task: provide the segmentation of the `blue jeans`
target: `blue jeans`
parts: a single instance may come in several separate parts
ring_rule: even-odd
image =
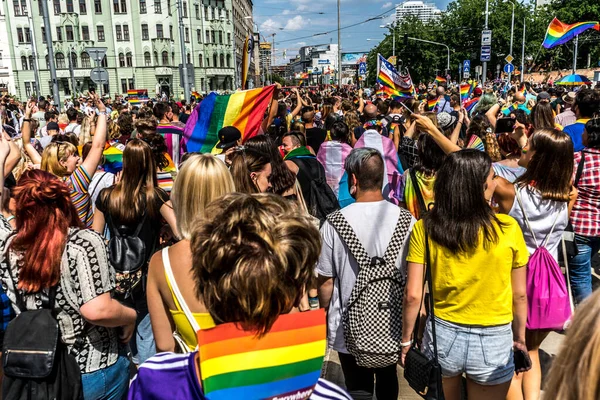
[[[127,393],[129,385],[129,360],[125,355],[120,355],[115,364],[103,369],[82,375],[82,382],[84,397],[85,400],[121,400]]]
[[[591,295],[592,291],[591,261],[593,257],[600,249],[600,237],[591,237],[581,236],[576,234],[575,237],[578,250],[578,255],[571,259],[569,265],[569,274],[574,300],[577,304],[581,303],[584,299]]]
[[[135,364],[140,365],[148,359],[156,354],[156,349],[149,312],[138,321],[135,334],[130,341],[130,346],[132,354],[132,360]]]

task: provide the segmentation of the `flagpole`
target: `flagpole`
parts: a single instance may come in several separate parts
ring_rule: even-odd
[[[572,73],[575,74],[576,74],[577,57],[578,49],[578,34],[575,38],[574,56],[573,63],[573,68]]]
[[[524,81],[525,67],[525,50],[526,30],[526,19],[524,19],[523,32],[522,52],[521,57],[521,83],[525,82]]]

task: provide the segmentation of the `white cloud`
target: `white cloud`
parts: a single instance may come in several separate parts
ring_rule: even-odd
[[[295,44],[301,47],[308,45],[306,44],[308,43],[303,41],[302,42],[298,42]]]
[[[281,27],[280,23],[277,22],[270,18],[269,18],[260,25],[260,31],[263,32],[274,32],[280,29]]]
[[[387,2],[382,5],[381,9],[388,9],[392,7],[393,3],[391,2]]]
[[[289,20],[288,21],[284,28],[284,30],[292,31],[296,31],[301,29],[305,27],[310,20],[304,20],[302,16],[298,15],[293,18]]]

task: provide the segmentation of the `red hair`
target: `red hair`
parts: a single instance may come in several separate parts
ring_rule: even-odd
[[[16,236],[10,245],[11,249],[24,252],[23,264],[20,269],[18,287],[24,291],[34,293],[57,284],[60,278],[60,267],[62,255],[67,239],[69,227],[82,227],[75,208],[71,201],[69,188],[62,181],[52,174],[39,170],[30,170],[23,174],[14,190],[14,196],[18,206],[16,212]]]

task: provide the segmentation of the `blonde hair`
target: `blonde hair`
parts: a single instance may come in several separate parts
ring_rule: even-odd
[[[79,139],[79,143],[81,146],[87,143],[92,141],[92,131],[95,126],[95,122],[96,118],[95,116],[93,117],[85,116],[82,121],[80,130]]]
[[[600,291],[596,291],[577,309],[560,351],[553,362],[545,389],[545,393],[551,393],[553,398],[559,400],[596,400],[600,398]]]
[[[193,220],[198,217],[204,217],[205,208],[214,200],[224,195],[236,191],[233,179],[225,164],[210,154],[193,155],[184,162],[179,172],[171,194],[171,198],[177,222],[177,227],[182,238],[190,240]]]
[[[63,124],[68,125],[69,123],[69,119],[66,113],[60,113],[58,117],[58,122],[59,124]]]
[[[77,148],[72,144],[68,142],[52,142],[43,150],[40,169],[49,172],[58,177],[61,178],[70,174],[65,166],[60,163],[62,161],[66,161],[68,157],[74,154],[77,154]]]

